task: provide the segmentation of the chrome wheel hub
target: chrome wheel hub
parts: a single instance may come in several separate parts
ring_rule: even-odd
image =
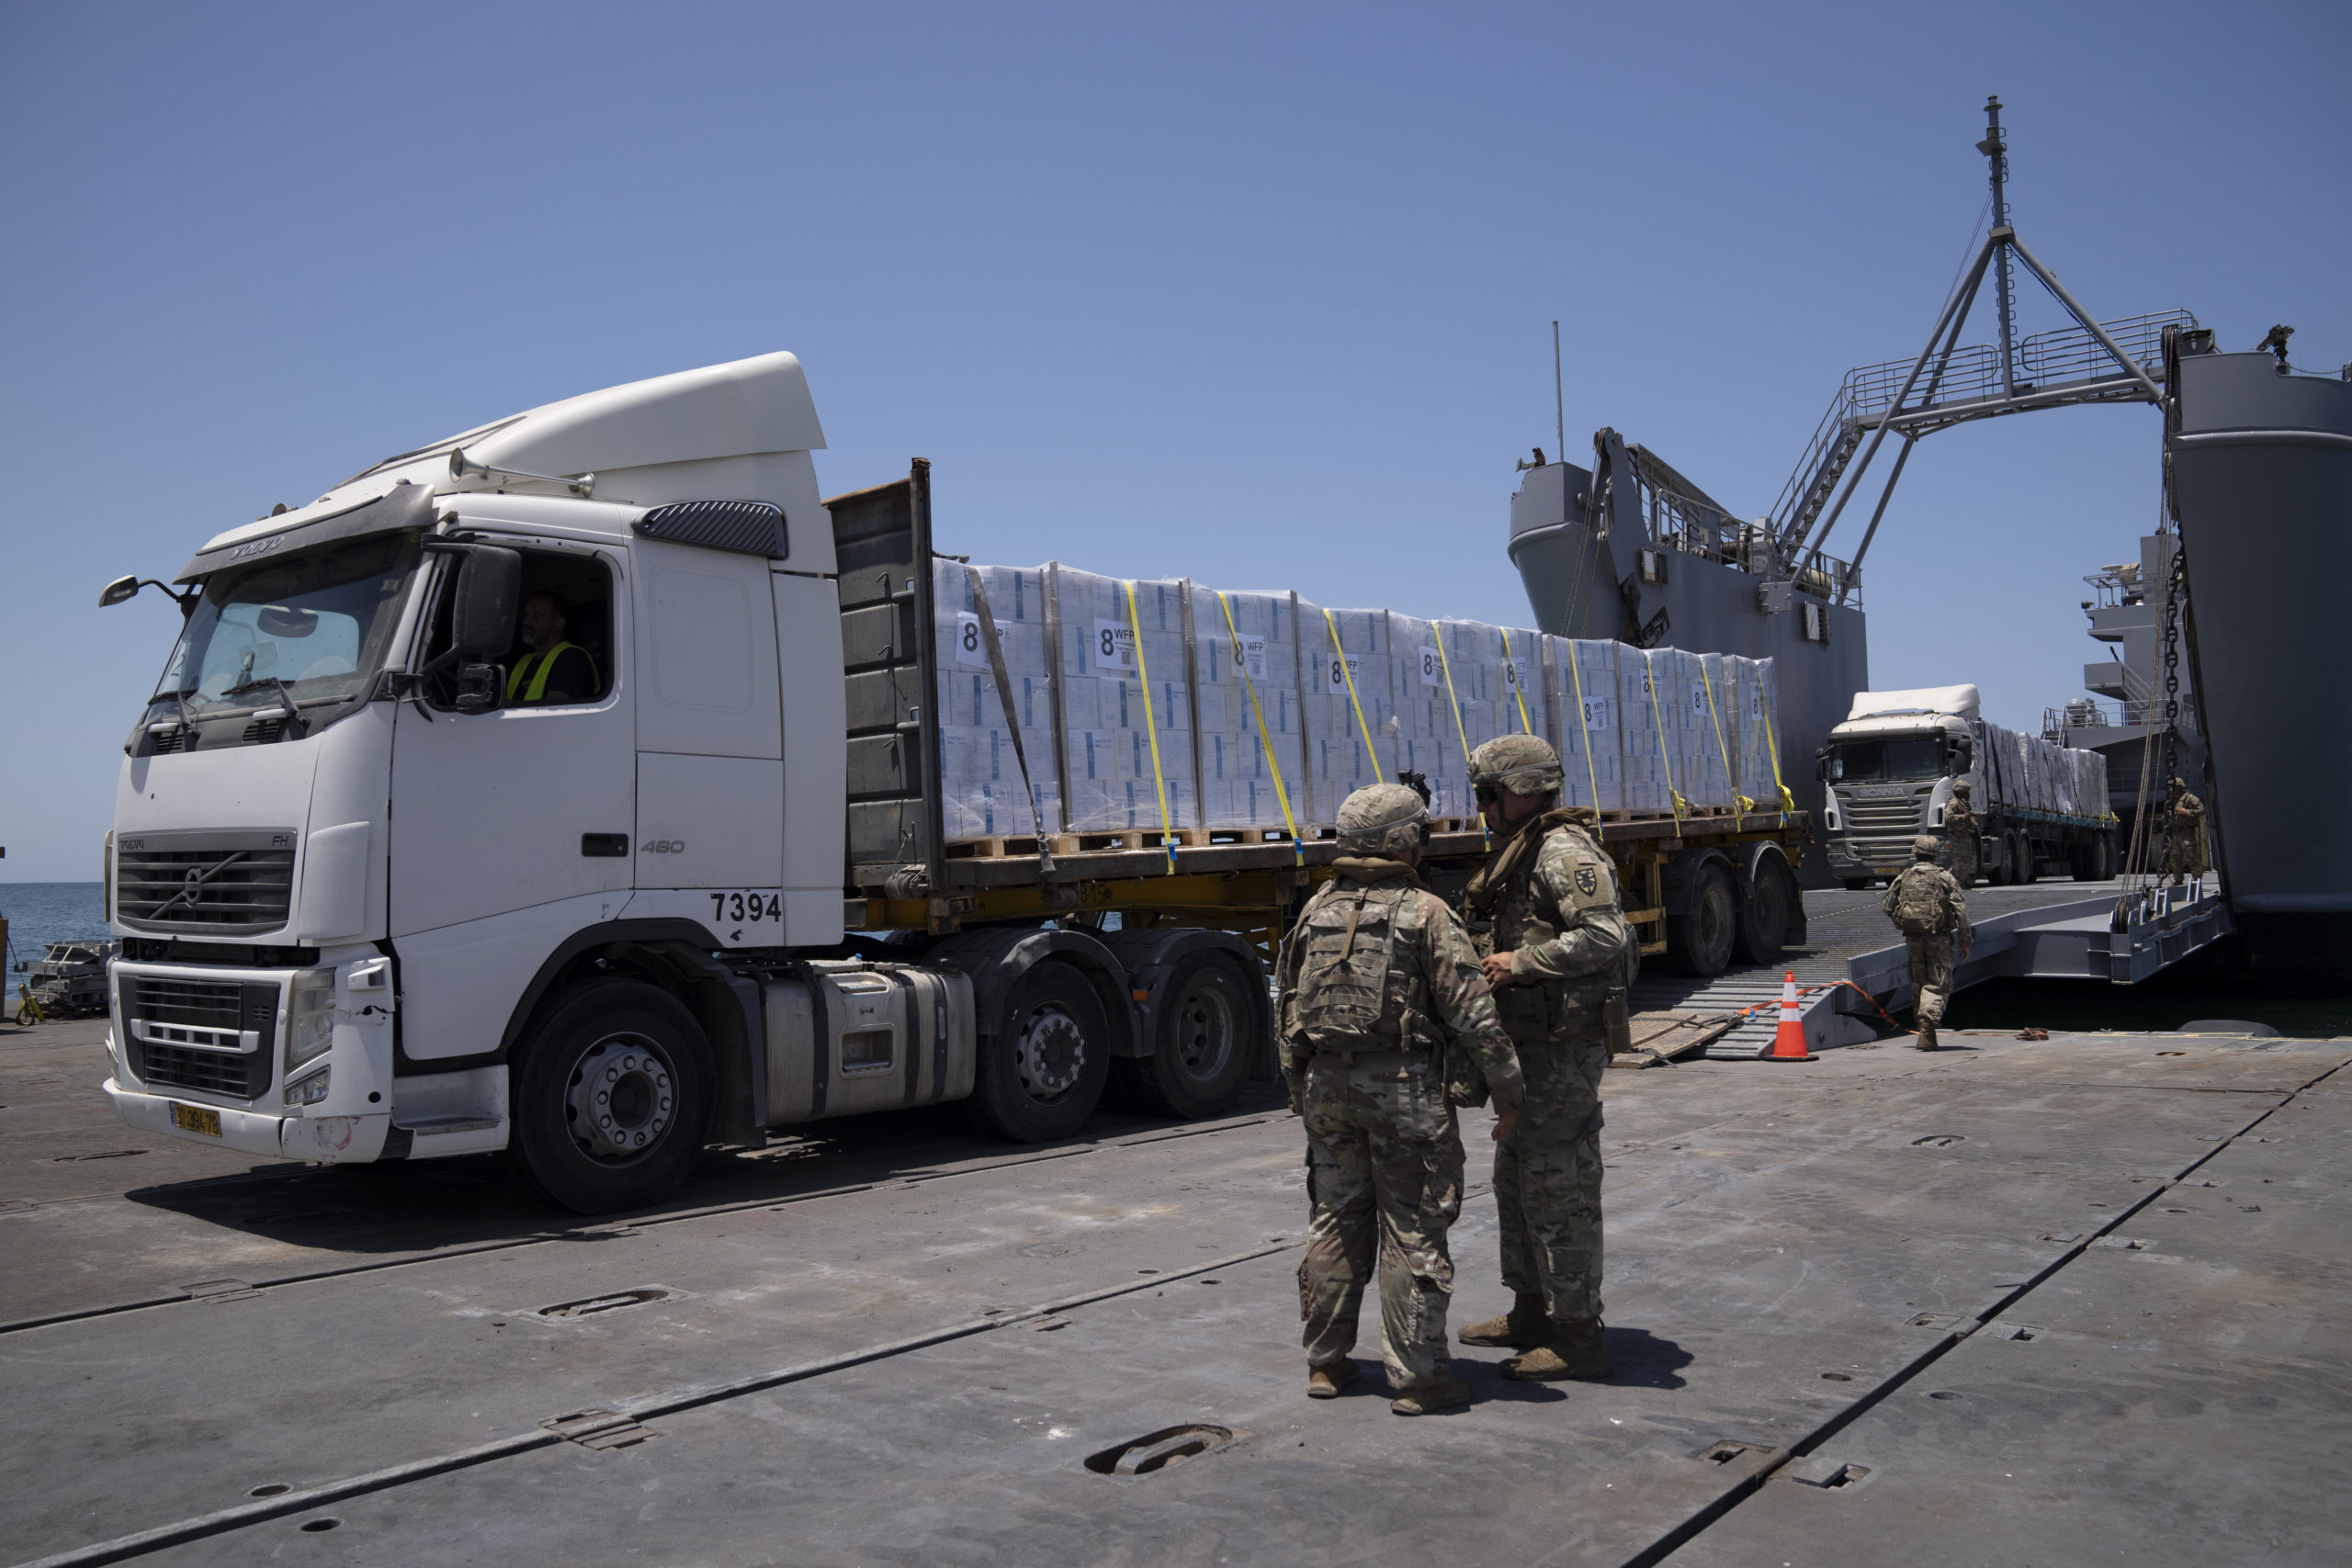
[[[642,1155],[659,1145],[675,1116],[676,1098],[672,1066],[664,1055],[639,1035],[616,1035],[593,1043],[576,1061],[567,1082],[566,1111],[571,1135],[583,1152],[601,1160],[622,1160]]]

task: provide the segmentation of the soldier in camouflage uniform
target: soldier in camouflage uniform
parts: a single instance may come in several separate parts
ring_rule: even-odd
[[[1467,937],[1451,908],[1422,884],[1415,869],[1428,829],[1425,803],[1403,784],[1376,784],[1352,794],[1340,809],[1339,874],[1309,901],[1284,947],[1281,966],[1280,1037],[1293,1113],[1304,1116],[1308,1138],[1309,1247],[1298,1272],[1311,1397],[1332,1398],[1361,1374],[1351,1357],[1362,1298],[1378,1257],[1384,1358],[1396,1413],[1411,1416],[1468,1404],[1471,1387],[1451,1374],[1444,1328],[1453,1277],[1446,1234],[1459,1212],[1464,1154],[1446,1088],[1445,1055],[1459,1051],[1476,1064],[1503,1112],[1498,1128],[1508,1132],[1523,1093],[1520,1069]]]
[[[1607,1014],[1611,994],[1628,985],[1639,954],[1619,900],[1613,863],[1586,829],[1598,821],[1589,811],[1551,809],[1564,778],[1556,754],[1538,737],[1515,734],[1487,742],[1470,759],[1473,784],[1497,840],[1494,855],[1471,882],[1465,901],[1501,1021],[1518,1051],[1528,1090],[1519,1124],[1498,1142],[1495,1168],[1503,1280],[1516,1297],[1510,1314],[1464,1327],[1463,1343],[1519,1348],[1502,1371],[1521,1381],[1605,1380],[1613,1371],[1601,1337],[1602,1232],[1600,1082],[1608,1059]]]
[[[2204,807],[2199,798],[2188,791],[2185,780],[2176,776],[2171,782],[2172,803],[2168,819],[2168,869],[2174,876],[2186,880],[2199,880],[2209,868]]]
[[[1892,879],[1883,899],[1883,910],[1905,931],[1909,976],[1915,997],[1915,1019],[1918,1025],[1916,1049],[1933,1052],[1939,1048],[1937,1032],[1954,985],[1955,944],[1959,960],[1964,960],[1973,945],[1973,931],[1961,886],[1951,874],[1935,863],[1940,847],[1934,838],[1923,834],[1913,840],[1914,863]],[[1930,911],[1931,931],[1918,931],[1903,927],[1899,908],[1915,904]]]
[[[1954,780],[1951,798],[1945,814],[1946,839],[1950,848],[1950,866],[1954,881],[1964,890],[1973,886],[1980,874],[1980,829],[1970,801],[1971,784],[1965,778]]]

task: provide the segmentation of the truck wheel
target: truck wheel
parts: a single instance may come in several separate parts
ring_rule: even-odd
[[[2032,843],[2029,834],[2020,829],[2011,837],[2012,852],[2015,862],[2014,883],[2018,886],[2032,885],[2038,878],[2038,870],[2033,856]]]
[[[2114,840],[2109,832],[2101,831],[2095,835],[2093,845],[2093,860],[2094,880],[2102,881],[2111,880],[2116,874],[2116,855]]]
[[[1720,974],[1728,964],[1738,919],[1731,877],[1720,862],[1708,860],[1699,867],[1690,888],[1686,911],[1669,920],[1669,961],[1675,971],[1683,975],[1706,977]]]
[[[1800,895],[1785,859],[1775,852],[1759,854],[1754,869],[1752,895],[1737,918],[1734,950],[1743,964],[1769,966],[1777,960],[1787,941],[1796,900]]]
[[[1108,1075],[1111,1029],[1102,1003],[1084,976],[1069,964],[1049,961],[1037,964],[1015,982],[997,1032],[983,1043],[969,1112],[983,1128],[1015,1142],[1036,1143],[1073,1134],[1097,1107]]]
[[[1869,890],[1873,886],[1875,879],[1867,877],[1849,877],[1841,879],[1842,886],[1849,891],[1860,892]]]
[[[529,1038],[513,1080],[511,1162],[527,1182],[557,1205],[585,1213],[609,1213],[654,1203],[684,1183],[700,1154],[713,1109],[714,1069],[710,1047],[691,1013],[674,998],[642,981],[606,978],[581,986],[560,1000]]]
[[[1130,1063],[1136,1093],[1152,1112],[1182,1118],[1199,1118],[1216,1113],[1232,1102],[1249,1075],[1256,1017],[1247,981],[1227,953],[1204,953],[1181,963],[1163,986],[1152,1055]]]

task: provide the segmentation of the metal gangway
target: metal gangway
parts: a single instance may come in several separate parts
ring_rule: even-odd
[[[1995,978],[2103,979],[2117,985],[2136,984],[2231,935],[2234,928],[2217,877],[2208,876],[2168,884],[2154,876],[2127,878],[2119,892],[2000,915],[1974,924],[1970,957],[1955,968],[1955,990]],[[1847,961],[1848,978],[1890,1013],[1912,1004],[1905,947],[1899,943],[1855,955]],[[1872,1010],[1859,994],[1847,993],[1838,1005],[1849,1013]]]
[[[1799,579],[1824,571],[1824,548],[1890,432],[1902,440],[1851,563],[1831,572],[1838,604],[1846,602],[1915,444],[1928,434],[1977,420],[2075,404],[2136,401],[2162,405],[2166,330],[2198,331],[2194,314],[2179,310],[2097,322],[2018,237],[2010,218],[2007,191],[2007,160],[1997,96],[1987,101],[1987,134],[1976,146],[1990,163],[1989,229],[1956,283],[1929,338],[1918,355],[1849,370],[1763,525],[1776,557]],[[2041,283],[2074,321],[2072,325],[2019,338],[2016,333],[2015,274],[2020,269]],[[1961,348],[1960,339],[1988,272],[1994,277],[1998,341]]]

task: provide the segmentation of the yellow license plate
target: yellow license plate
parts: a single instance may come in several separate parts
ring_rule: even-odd
[[[170,1107],[173,1124],[178,1129],[217,1138],[221,1136],[220,1112],[214,1109],[187,1105],[175,1102]]]

